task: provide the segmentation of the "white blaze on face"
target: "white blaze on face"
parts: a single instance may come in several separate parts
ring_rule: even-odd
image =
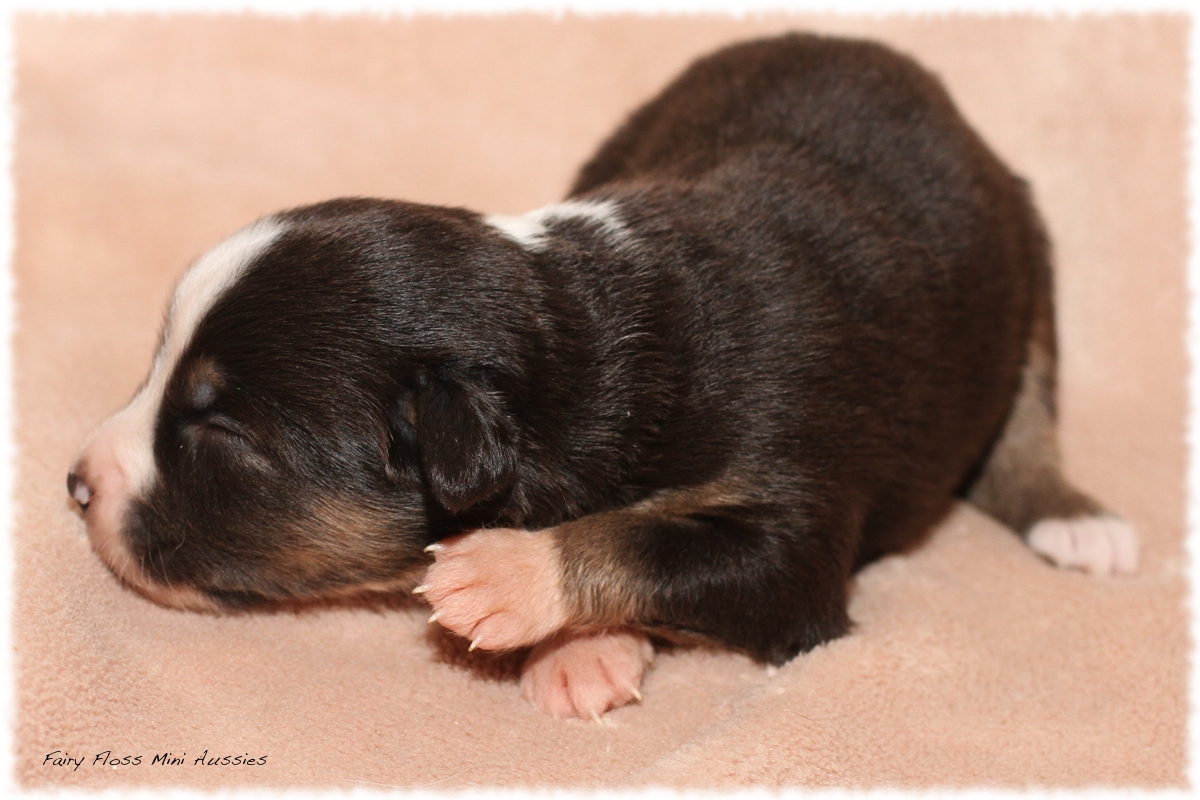
[[[198,259],[180,281],[173,296],[160,347],[156,355],[148,379],[128,405],[99,426],[85,444],[77,463],[81,476],[87,481],[88,528],[94,545],[119,574],[130,579],[131,565],[120,534],[125,509],[131,497],[147,491],[155,476],[153,445],[155,423],[167,383],[201,319],[228,287],[286,230],[286,223],[267,217],[237,232]]]
[[[528,248],[535,249],[540,246],[547,231],[547,221],[554,219],[580,219],[597,225],[611,238],[620,241],[628,237],[628,230],[620,218],[617,204],[614,200],[592,201],[569,200],[540,208],[519,216],[499,215],[487,216],[484,221],[510,238]]]

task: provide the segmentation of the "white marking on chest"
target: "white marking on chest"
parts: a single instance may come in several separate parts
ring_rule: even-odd
[[[579,201],[571,200],[546,206],[518,216],[504,215],[486,216],[485,221],[510,238],[530,249],[536,249],[541,246],[548,231],[548,223],[552,220],[577,219],[589,222],[601,228],[605,235],[620,243],[629,237],[629,231],[620,217],[618,204],[614,200],[592,201]]]
[[[201,320],[216,301],[238,278],[286,229],[286,225],[272,218],[265,218],[235,233],[197,260],[180,281],[175,291],[166,322],[161,346],[155,357],[149,378],[128,405],[103,424],[96,434],[113,436],[112,451],[125,477],[126,492],[137,495],[148,488],[155,474],[153,447],[155,422],[168,381]]]

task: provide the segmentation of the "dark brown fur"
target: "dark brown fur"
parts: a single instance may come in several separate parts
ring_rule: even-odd
[[[329,594],[360,583],[393,579],[421,564],[424,545],[479,526],[553,530],[564,572],[563,588],[577,625],[631,625],[703,636],[776,664],[847,630],[847,583],[856,566],[916,543],[960,495],[1022,532],[1041,518],[1097,511],[1099,506],[1069,486],[1060,474],[1054,427],[1055,348],[1048,245],[1025,185],[1002,165],[958,114],[939,82],[907,58],[871,43],[795,35],[734,46],[701,60],[629,119],[584,167],[569,196],[580,202],[612,204],[623,233],[572,215],[547,218],[543,239],[524,247],[472,212],[379,200],[335,200],[279,215],[290,226],[203,318],[166,396],[154,441],[160,480],[134,504],[127,526],[131,549],[158,581],[192,586],[231,606]],[[204,362],[221,377],[199,403],[186,364]]]

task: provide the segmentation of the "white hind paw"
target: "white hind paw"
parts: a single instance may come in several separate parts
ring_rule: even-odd
[[[1100,575],[1133,573],[1137,567],[1139,546],[1135,531],[1128,522],[1112,514],[1064,519],[1059,518],[1042,520],[1033,526],[1026,538],[1030,547],[1060,567],[1080,569],[1086,572]]]
[[[563,633],[539,645],[532,651],[521,676],[522,695],[538,708],[554,717],[564,719],[574,717],[599,721],[605,712],[641,699],[640,687],[643,675],[653,661],[653,647],[644,634],[626,629]]]

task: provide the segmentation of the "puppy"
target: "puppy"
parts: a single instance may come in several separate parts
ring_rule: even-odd
[[[522,680],[525,696],[554,715],[592,717],[635,699],[653,652],[647,634],[706,639],[776,665],[848,631],[847,582],[858,565],[915,544],[956,498],[965,498],[1023,535],[1032,548],[1057,564],[1105,574],[1135,569],[1138,545],[1131,528],[1062,478],[1055,434],[1055,341],[1048,243],[1027,191],[962,120],[939,82],[909,59],[871,43],[791,34],[730,47],[699,61],[626,122],[583,168],[567,200],[515,219],[387,200],[341,199],[279,213],[255,222],[198,259],[178,285],[149,377],[128,405],[95,431],[67,478],[97,553],[122,581],[160,604],[215,611],[354,592],[411,589],[429,601],[437,621],[485,651],[533,646]]]

